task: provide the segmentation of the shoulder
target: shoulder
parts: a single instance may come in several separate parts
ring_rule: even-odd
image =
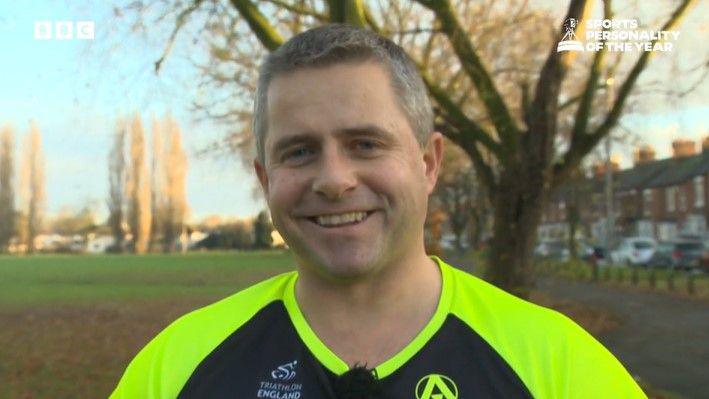
[[[461,270],[451,267],[451,271],[455,294],[450,312],[476,330],[481,329],[494,328],[496,335],[504,333],[522,335],[531,339],[535,333],[543,333],[545,338],[554,333],[565,333],[567,329],[573,330],[579,327],[565,316],[556,311],[532,303],[517,297],[479,278]]]
[[[192,337],[194,332],[200,334],[207,334],[213,331],[230,330],[230,332],[239,327],[250,319],[260,310],[271,302],[282,299],[285,288],[291,279],[295,277],[295,271],[275,276],[251,286],[235,294],[209,305],[186,314],[178,319],[163,331],[173,336],[186,332]]]
[[[216,347],[231,334],[250,320],[262,309],[272,302],[282,299],[284,291],[291,279],[295,277],[295,271],[276,276],[252,286],[220,301],[186,314],[173,322],[149,342],[130,363],[111,398],[161,398],[176,397],[182,387],[199,363]]]
[[[621,364],[605,347],[568,317],[554,310],[537,305],[517,297],[475,276],[451,267],[455,293],[450,312],[485,340],[493,349],[499,353],[524,382],[535,397],[553,398],[558,397],[584,398],[603,397],[614,391],[618,397],[637,398],[645,397],[633,379]]]

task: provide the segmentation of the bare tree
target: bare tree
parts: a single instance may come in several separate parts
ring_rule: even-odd
[[[476,246],[480,239],[481,231],[484,227],[484,221],[487,205],[485,200],[486,195],[483,191],[484,187],[477,183],[475,172],[467,155],[458,146],[445,146],[442,168],[433,197],[439,204],[446,216],[447,224],[455,238],[454,244],[457,251],[462,254],[467,243]],[[464,240],[466,233],[469,240]]]
[[[15,194],[13,178],[14,178],[14,163],[13,152],[14,154],[13,132],[10,126],[4,126],[0,137],[0,253],[7,252],[10,241],[15,233]]]
[[[165,223],[165,203],[166,199],[164,171],[167,166],[164,163],[163,123],[153,117],[151,132],[152,136],[151,182],[151,209],[152,213],[151,230],[149,244],[149,251],[154,251],[159,244],[159,240]]]
[[[485,2],[438,0],[395,0],[368,3],[358,0],[317,2],[313,0],[254,2],[250,0],[213,1],[196,0],[189,2],[168,2],[166,16],[176,12],[177,21],[165,51],[156,64],[158,70],[180,30],[191,15],[202,18],[207,29],[212,29],[212,64],[205,66],[206,81],[220,92],[248,93],[256,70],[254,65],[262,52],[275,50],[286,37],[306,28],[329,22],[344,22],[369,28],[391,38],[403,46],[417,63],[435,105],[437,129],[462,148],[469,156],[494,210],[494,231],[486,279],[520,296],[526,296],[533,282],[531,254],[542,210],[554,188],[562,184],[583,159],[616,125],[641,74],[646,68],[654,52],[643,52],[636,58],[608,57],[606,46],[589,57],[575,57],[575,52],[557,52],[556,44],[563,37],[562,22],[549,23],[545,29],[530,21],[544,20],[544,16],[528,10],[527,1]],[[249,118],[248,112],[226,106],[228,100],[202,107],[215,118],[232,121],[243,128]],[[584,27],[595,0],[570,0],[563,22],[573,18]],[[677,26],[697,0],[681,0],[659,28],[668,31]],[[250,145],[246,129],[237,129],[231,137],[232,149]],[[616,77],[618,89],[611,95],[603,77],[607,72]],[[604,0],[603,6],[604,19],[613,17],[611,0]],[[260,43],[263,50],[253,51],[250,44]]]
[[[137,114],[131,122],[130,133],[130,162],[128,170],[128,179],[126,188],[128,195],[128,222],[132,235],[133,251],[138,254],[146,253],[150,235],[151,217],[151,197],[149,176],[145,158],[145,143],[144,132],[140,118]]]
[[[167,117],[165,123],[168,135],[165,151],[165,158],[164,169],[166,198],[165,211],[165,217],[163,226],[164,240],[164,251],[171,251],[175,249],[175,242],[177,238],[181,238],[184,233],[185,221],[188,209],[186,197],[186,180],[188,163],[186,155],[182,146],[181,131],[176,121],[172,117]],[[183,241],[181,249],[185,250],[185,245]]]
[[[27,246],[27,252],[32,254],[35,250],[35,238],[41,231],[44,213],[45,193],[44,159],[41,144],[41,134],[36,124],[31,122],[30,131],[26,137],[24,149],[22,169],[22,188],[23,210],[26,216],[26,224],[23,229],[25,234],[24,241]]]
[[[112,148],[109,153],[108,171],[109,177],[109,194],[107,202],[109,213],[108,223],[110,227],[114,241],[113,251],[122,252],[125,235],[123,227],[126,203],[126,170],[125,145],[127,130],[127,122],[121,118],[118,122],[114,135]]]

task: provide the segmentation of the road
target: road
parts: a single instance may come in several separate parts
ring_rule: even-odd
[[[656,388],[672,391],[690,398],[709,398],[709,301],[687,299],[661,294],[626,290],[593,284],[547,279],[538,281],[538,290],[556,298],[570,300],[592,307],[605,309],[622,320],[619,327],[601,336],[599,340],[615,354],[632,374],[640,377]]]

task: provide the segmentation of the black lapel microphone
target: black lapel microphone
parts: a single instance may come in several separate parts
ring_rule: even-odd
[[[361,366],[356,364],[353,368],[340,376],[335,380],[334,387],[335,394],[337,399],[384,399],[381,385],[374,369],[367,369],[366,366]]]

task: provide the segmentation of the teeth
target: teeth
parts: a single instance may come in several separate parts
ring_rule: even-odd
[[[319,225],[326,226],[334,226],[361,221],[366,218],[367,214],[366,212],[352,212],[350,213],[339,214],[331,215],[325,215],[316,217],[316,221]]]

